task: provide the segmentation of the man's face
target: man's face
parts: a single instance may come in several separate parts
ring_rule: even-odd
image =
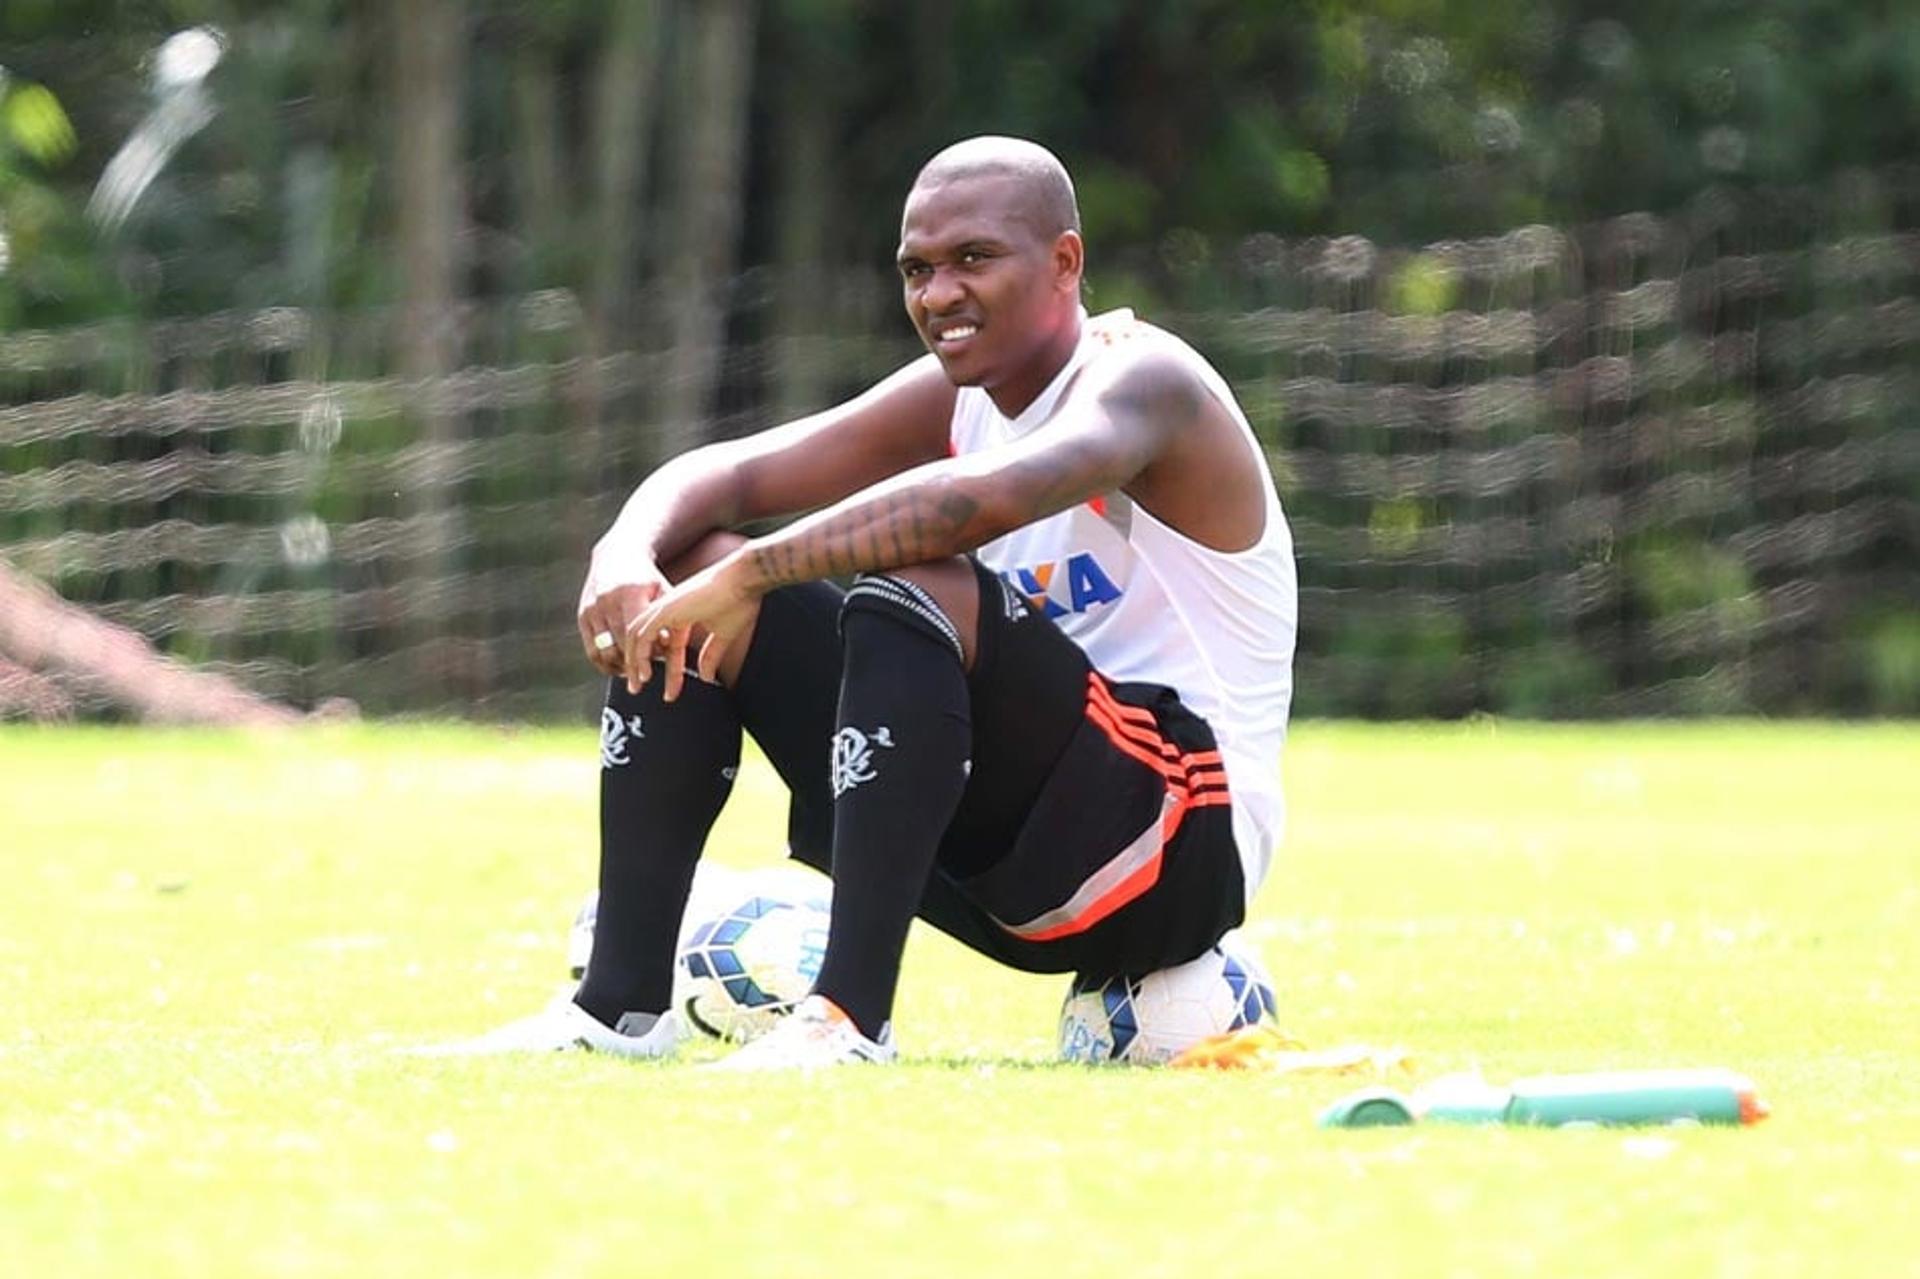
[[[1022,374],[1037,359],[1044,359],[1050,341],[1077,305],[1078,268],[1077,237],[1047,237],[1021,216],[1021,194],[1013,178],[978,176],[914,188],[906,205],[898,258],[907,312],[928,349],[936,355],[952,383],[993,388]],[[1062,240],[1070,238],[1073,246],[1063,250]]]

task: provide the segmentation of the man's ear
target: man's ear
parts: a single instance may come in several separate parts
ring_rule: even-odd
[[[1052,247],[1052,262],[1055,273],[1056,284],[1062,291],[1078,295],[1084,268],[1084,245],[1080,234],[1073,230],[1065,230],[1058,235]]]

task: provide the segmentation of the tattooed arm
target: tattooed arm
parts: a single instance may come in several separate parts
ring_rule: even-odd
[[[788,583],[917,564],[964,553],[1017,528],[1129,484],[1155,464],[1205,410],[1210,399],[1185,367],[1164,357],[1150,356],[1130,362],[1071,392],[1069,402],[1044,428],[1004,448],[920,466],[878,484],[741,548],[740,584],[758,594]]]
[[[1218,408],[1186,367],[1171,359],[1147,354],[1070,390],[1070,401],[1042,429],[1001,449],[921,465],[861,490],[836,504],[757,539],[658,599],[628,630],[626,667],[635,683],[643,682],[655,655],[668,661],[668,691],[678,691],[679,655],[693,626],[703,626],[712,637],[701,654],[701,673],[710,679],[727,644],[749,624],[760,596],[784,584],[929,562],[970,551],[1009,531],[1136,481],[1160,463],[1195,422]]]
[[[597,636],[621,637],[635,618],[669,586],[661,567],[711,532],[766,517],[819,507],[944,453],[955,391],[931,356],[907,366],[850,402],[756,435],[692,450],[668,462],[643,481],[594,550],[577,611],[578,632],[588,659],[606,675],[623,669],[621,647],[600,647]]]

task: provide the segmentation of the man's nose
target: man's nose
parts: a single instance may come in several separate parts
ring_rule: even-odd
[[[934,268],[922,292],[922,303],[928,311],[937,313],[949,310],[958,305],[964,297],[965,290],[956,273],[944,268]]]

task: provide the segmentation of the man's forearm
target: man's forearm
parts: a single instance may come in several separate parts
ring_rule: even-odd
[[[1065,433],[1026,443],[1024,448],[930,462],[879,483],[769,536],[752,540],[738,551],[745,586],[763,593],[780,585],[930,562],[971,551],[1008,532],[1095,495],[1121,487],[1139,470],[1146,449],[1115,446],[1116,433],[1109,428],[1099,435]]]
[[[969,491],[970,483],[953,477],[907,474],[748,543],[740,553],[756,588],[764,592],[778,586],[865,571],[878,571],[946,558],[973,549],[1006,530]]]
[[[737,487],[733,482],[733,466],[721,446],[711,446],[680,455],[650,474],[631,495],[607,535],[607,540],[649,555],[657,563],[672,559],[712,530],[732,526],[738,506]]]

